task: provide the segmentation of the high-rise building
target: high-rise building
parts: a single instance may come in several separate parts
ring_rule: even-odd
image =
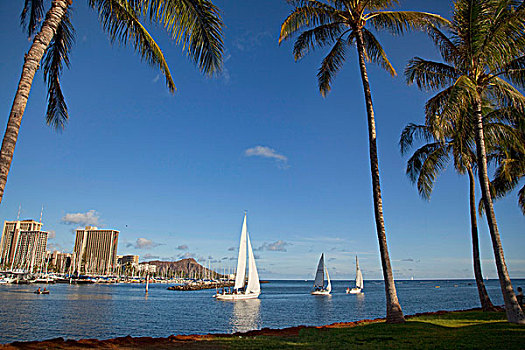
[[[76,257],[76,272],[83,274],[109,274],[113,273],[116,266],[116,257],[119,231],[113,230],[99,229],[96,227],[86,226],[85,229],[77,229],[74,250]]]
[[[0,265],[10,269],[23,269],[28,271],[32,271],[36,268],[44,265],[45,255],[47,244],[48,232],[41,231],[42,223],[34,220],[19,220],[15,221],[5,221],[0,244]]]
[[[137,255],[122,255],[124,256],[119,256],[118,263],[123,266],[129,263],[133,265],[138,265],[139,261],[139,256]]]
[[[74,262],[75,254],[73,253],[65,253],[58,251],[47,251],[46,257],[47,256],[46,260],[54,271],[62,273],[67,273],[72,272]]]

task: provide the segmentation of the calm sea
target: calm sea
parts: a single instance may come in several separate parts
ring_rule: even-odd
[[[125,335],[163,337],[175,334],[228,333],[266,327],[279,328],[301,325],[318,325],[369,318],[385,317],[385,299],[383,281],[365,281],[365,294],[360,296],[344,294],[348,282],[340,281],[333,282],[333,295],[328,297],[310,295],[311,281],[273,281],[263,285],[260,299],[234,302],[220,301],[213,299],[214,289],[190,292],[168,291],[166,284],[152,284],[146,296],[143,285],[129,284],[105,285],[78,285],[58,284],[49,286],[51,295],[37,295],[33,293],[37,285],[0,285],[0,343],[18,341],[41,340],[57,337],[74,339],[85,338],[105,339]],[[479,306],[476,286],[473,280],[426,280],[422,281],[396,281],[399,299],[405,314],[430,311],[464,309]],[[486,284],[493,303],[503,304],[498,280],[490,280]],[[514,286],[525,286],[525,280],[513,280]]]

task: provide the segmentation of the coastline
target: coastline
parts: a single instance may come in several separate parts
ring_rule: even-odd
[[[272,337],[298,337],[301,330],[322,330],[346,328],[352,328],[360,325],[385,322],[385,318],[378,318],[374,319],[366,319],[349,322],[341,322],[320,326],[306,326],[302,325],[279,329],[265,328],[245,332],[227,333],[216,333],[185,335],[171,335],[167,337],[138,337],[126,336],[102,340],[96,339],[84,339],[76,340],[60,338],[56,338],[39,341],[15,342],[0,345],[1,350],[25,349],[29,350],[38,349],[76,349],[85,348],[112,349],[120,348],[123,349],[139,349],[148,348],[163,349],[185,347],[191,347],[199,349],[206,348],[217,348],[217,344],[211,344],[211,341],[229,338],[254,338],[259,336]],[[405,316],[407,320],[413,318],[425,316],[438,316],[466,312],[481,311],[481,308],[473,308],[471,309],[446,311],[446,310],[431,312],[418,313]],[[497,307],[498,312],[504,311],[502,307]]]

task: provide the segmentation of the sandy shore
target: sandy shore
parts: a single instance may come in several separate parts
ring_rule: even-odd
[[[105,349],[173,349],[185,347],[185,348],[204,349],[216,349],[218,344],[211,341],[227,337],[233,337],[240,336],[244,337],[267,336],[276,336],[289,337],[298,336],[301,330],[308,329],[349,328],[364,323],[384,322],[385,318],[378,318],[376,319],[366,319],[354,322],[343,322],[320,326],[299,326],[280,329],[275,329],[265,328],[258,330],[228,334],[183,335],[172,335],[166,338],[138,337],[127,336],[104,340],[91,339],[71,340],[66,340],[62,338],[49,339],[44,341],[16,342],[4,345],[0,345],[0,350],[23,349],[31,350],[50,349],[86,349],[90,348]],[[407,319],[413,317],[429,315],[440,315],[450,313],[468,311],[480,311],[480,308],[465,310],[428,312],[405,316]]]

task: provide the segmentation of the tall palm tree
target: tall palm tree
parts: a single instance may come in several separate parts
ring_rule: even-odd
[[[103,28],[107,33],[111,41],[131,45],[145,62],[161,71],[165,78],[168,89],[173,93],[175,86],[168,65],[160,48],[143,24],[144,21],[162,26],[172,38],[182,45],[186,53],[202,72],[211,75],[220,70],[222,66],[223,43],[222,38],[222,21],[218,10],[209,0],[88,0],[88,5],[97,12]],[[29,36],[35,35],[28,53],[26,54],[18,87],[10,113],[6,130],[0,151],[0,203],[3,197],[4,191],[13,157],[18,135],[34,76],[42,63],[48,87],[48,105],[46,118],[47,124],[59,130],[63,129],[68,119],[68,111],[60,85],[59,79],[64,65],[69,67],[69,53],[74,40],[74,32],[69,16],[69,8],[72,4],[72,0],[25,0],[21,18],[22,25],[26,26]],[[51,5],[42,22],[46,6],[50,1]]]
[[[514,108],[522,114],[525,110],[525,96],[511,84],[521,87],[525,87],[525,5],[522,1],[510,0],[456,0],[454,7],[454,14],[449,36],[437,28],[432,28],[431,37],[440,50],[444,62],[429,61],[416,57],[409,62],[405,72],[409,84],[416,83],[419,88],[426,90],[442,90],[428,101],[426,107],[427,125],[431,119],[453,120],[462,117],[469,107],[473,110],[471,117],[475,126],[476,157],[479,179],[501,288],[505,304],[507,318],[510,322],[525,323],[525,316],[517,301],[508,272],[494,211],[489,182],[482,109],[482,101],[486,99],[499,108]]]
[[[292,37],[302,31],[295,41],[293,52],[296,62],[316,47],[332,46],[328,54],[323,60],[317,75],[320,92],[324,98],[330,90],[332,82],[344,63],[347,48],[356,45],[367,113],[370,161],[375,219],[385,286],[387,309],[387,322],[396,323],[404,322],[404,317],[398,300],[388,251],[383,213],[377,152],[375,120],[371,92],[367,72],[366,61],[376,63],[394,77],[396,73],[381,45],[372,32],[367,29],[367,23],[378,31],[385,30],[397,35],[412,29],[424,30],[431,23],[446,23],[444,19],[437,15],[412,11],[392,11],[387,9],[398,4],[398,0],[292,0],[293,10],[283,23],[281,29],[279,43]]]
[[[462,175],[468,174],[469,182],[469,207],[471,230],[473,265],[474,273],[481,305],[484,311],[494,311],[495,309],[487,293],[483,278],[480,260],[478,230],[476,214],[475,181],[476,159],[475,149],[474,130],[472,119],[467,117],[473,112],[469,111],[466,117],[447,122],[447,128],[441,128],[437,125],[422,125],[410,124],[405,127],[401,135],[400,142],[401,153],[406,154],[411,148],[416,140],[428,142],[416,150],[407,162],[406,172],[411,181],[417,184],[418,193],[425,199],[429,200],[438,174],[444,170],[449,162],[453,160],[455,170]],[[484,118],[487,144],[492,149],[516,139],[514,131],[510,126],[502,122],[499,111],[493,110],[488,106],[484,109],[486,117]]]

